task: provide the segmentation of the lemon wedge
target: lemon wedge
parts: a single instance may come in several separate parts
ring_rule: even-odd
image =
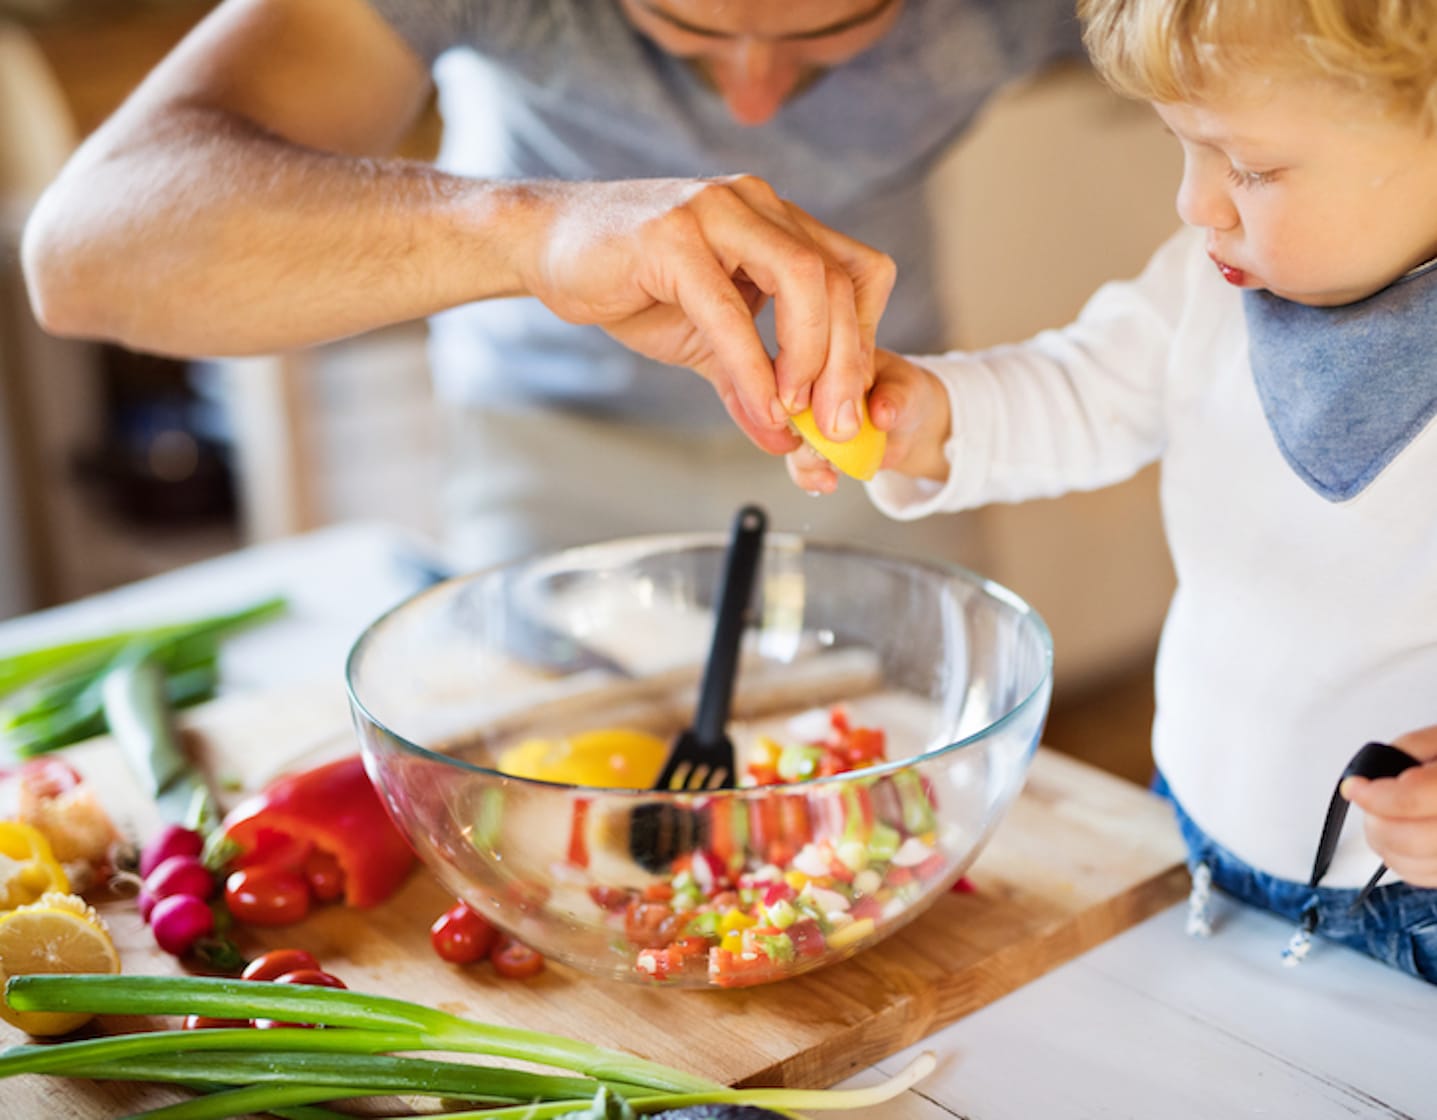
[[[0,991],[10,976],[58,973],[119,973],[122,965],[106,925],[97,913],[78,896],[49,891],[35,902],[0,915]],[[91,1013],[15,1011],[0,997],[0,1018],[37,1037],[68,1033],[94,1018]]]
[[[623,728],[603,728],[555,739],[527,739],[506,750],[499,759],[497,769],[506,774],[539,780],[600,788],[647,788],[656,780],[668,750],[666,741],[646,732]]]
[[[819,431],[811,408],[790,417],[790,424],[809,446],[841,472],[861,481],[871,480],[878,471],[886,450],[886,433],[873,426],[868,414],[866,404],[860,400],[859,407],[860,430],[853,438],[840,442],[830,440]]]

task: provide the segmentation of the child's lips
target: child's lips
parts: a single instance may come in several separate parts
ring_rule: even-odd
[[[1243,287],[1247,286],[1247,275],[1244,271],[1229,264],[1210,251],[1209,256],[1225,280],[1234,286]]]

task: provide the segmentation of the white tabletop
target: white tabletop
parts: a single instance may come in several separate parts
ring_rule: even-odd
[[[1220,900],[1214,937],[1199,941],[1184,936],[1184,906],[1166,911],[855,1077],[848,1084],[869,1084],[926,1050],[938,1055],[939,1068],[905,1096],[880,1107],[838,1114],[856,1120],[1118,1120],[1209,1120],[1228,1118],[1437,1120],[1437,989],[1340,947],[1318,942],[1304,965],[1291,970],[1279,959],[1292,927],[1269,915]],[[229,691],[316,679],[340,680],[346,651],[367,623],[416,587],[415,569],[403,556],[423,553],[425,543],[407,532],[378,524],[352,524],[232,554],[59,608],[0,623],[0,652],[129,625],[145,625],[241,606],[273,593],[290,596],[290,614],[227,642],[221,661],[222,688]]]

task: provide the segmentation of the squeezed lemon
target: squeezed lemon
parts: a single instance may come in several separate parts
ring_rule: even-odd
[[[0,991],[10,976],[59,973],[120,973],[121,962],[104,921],[79,896],[49,891],[36,901],[0,916]],[[37,1037],[68,1033],[89,1021],[94,1015],[83,1012],[15,1011],[0,997],[0,1018]]]
[[[545,781],[601,788],[648,788],[656,780],[668,750],[668,742],[648,733],[627,728],[603,728],[560,738],[525,740],[506,750],[499,759],[497,768],[505,774]]]
[[[860,430],[853,438],[841,442],[830,440],[819,431],[811,407],[789,418],[790,424],[805,442],[841,472],[861,481],[871,480],[878,471],[886,449],[886,433],[873,426],[867,411],[866,403],[860,400],[859,407]]]

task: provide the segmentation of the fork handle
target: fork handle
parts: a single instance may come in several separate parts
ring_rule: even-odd
[[[694,726],[695,735],[702,744],[712,743],[722,737],[727,726],[740,645],[767,521],[766,512],[756,505],[745,505],[736,514],[717,597],[715,627],[702,680]]]

